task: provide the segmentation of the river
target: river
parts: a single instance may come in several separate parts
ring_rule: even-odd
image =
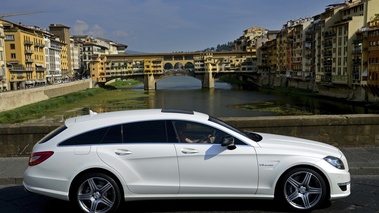
[[[245,90],[240,87],[223,82],[215,82],[215,87],[210,89],[206,88],[202,88],[200,80],[186,76],[176,76],[162,79],[156,83],[156,90],[149,92],[148,100],[149,108],[175,108],[200,111],[218,117],[266,116],[289,115],[335,114],[354,114],[377,113],[377,110],[371,110],[365,107],[344,102],[323,98],[311,96],[290,94],[271,90],[264,90],[260,89],[250,90]],[[130,90],[143,90],[143,85],[139,85]]]
[[[184,76],[174,76],[165,78],[157,82],[155,90],[144,91],[143,83],[128,89],[110,90],[82,100],[78,103],[65,105],[46,113],[42,117],[25,121],[23,123],[61,122],[70,117],[88,114],[89,109],[99,113],[122,110],[153,108],[166,108],[192,110],[206,113],[216,117],[243,117],[266,116],[296,115],[337,114],[358,114],[379,113],[378,109],[371,109],[362,106],[340,101],[334,99],[280,92],[276,90],[258,89],[246,89],[223,82],[215,82],[215,88],[202,88],[201,81],[192,77]]]

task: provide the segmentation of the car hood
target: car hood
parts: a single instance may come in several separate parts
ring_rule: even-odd
[[[261,148],[275,149],[279,151],[280,153],[285,154],[285,153],[292,154],[296,153],[300,155],[317,156],[315,155],[332,156],[341,158],[343,154],[339,149],[331,145],[324,143],[305,139],[287,136],[271,134],[263,133],[258,133],[264,138],[260,141],[258,143]]]

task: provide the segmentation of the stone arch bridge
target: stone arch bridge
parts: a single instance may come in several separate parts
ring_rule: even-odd
[[[213,88],[215,79],[223,75],[235,75],[245,79],[252,78],[257,72],[257,58],[255,52],[231,52],[192,52],[145,54],[119,54],[115,55],[103,54],[93,55],[90,65],[90,73],[92,81],[100,85],[104,84],[114,79],[126,79],[131,78],[143,80],[145,90],[156,89],[156,82],[168,76],[182,75],[191,76],[201,80],[203,88]]]

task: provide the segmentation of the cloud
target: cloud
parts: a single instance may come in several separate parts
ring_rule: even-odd
[[[117,37],[127,37],[130,35],[128,33],[121,30],[117,30],[113,32],[113,35]]]
[[[94,26],[90,27],[89,32],[86,34],[93,35],[95,37],[105,37],[107,33],[106,32],[100,25],[96,24]]]
[[[106,37],[107,35],[106,30],[98,24],[93,24],[95,25],[91,26],[87,23],[84,21],[80,20],[76,20],[76,21],[73,28],[73,35],[87,35],[95,37]]]
[[[87,23],[83,21],[79,20],[76,20],[76,22],[73,28],[73,35],[83,35],[87,34],[85,33],[88,29],[89,27]]]

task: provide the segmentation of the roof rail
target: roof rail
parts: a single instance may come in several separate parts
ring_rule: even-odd
[[[161,112],[164,113],[177,113],[188,114],[192,114],[193,116],[194,112],[189,110],[173,109],[162,109]]]

